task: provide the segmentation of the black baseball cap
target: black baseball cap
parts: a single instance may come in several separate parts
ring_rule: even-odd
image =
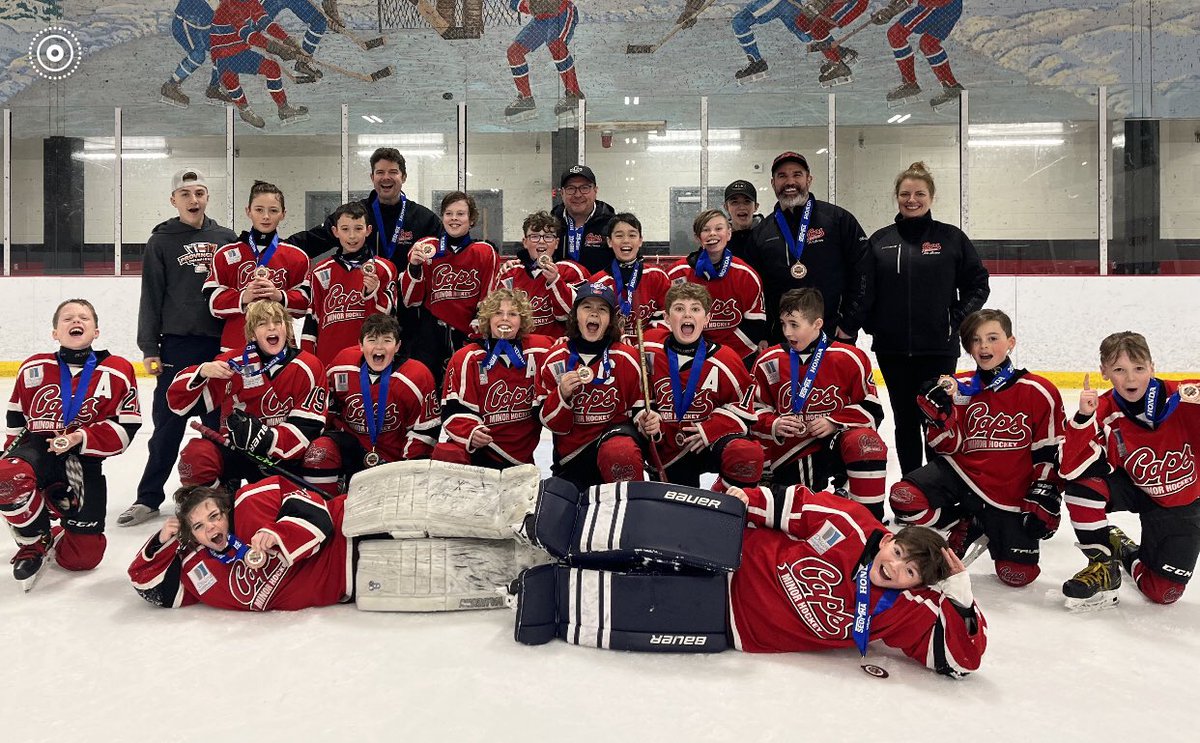
[[[569,179],[575,177],[582,177],[594,185],[597,183],[595,175],[591,168],[585,165],[574,165],[564,171],[560,179],[560,188],[565,186]]]
[[[786,162],[794,162],[799,164],[807,171],[812,172],[804,156],[794,151],[786,151],[777,156],[772,163],[771,170],[772,176],[780,165]]]
[[[727,186],[724,193],[724,200],[728,201],[732,198],[740,195],[748,197],[752,202],[757,203],[757,191],[754,185],[745,180],[736,180]]]

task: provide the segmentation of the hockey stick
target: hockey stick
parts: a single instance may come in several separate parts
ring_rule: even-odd
[[[364,39],[353,34],[343,22],[336,21],[327,14],[322,7],[318,6],[316,0],[309,0],[309,4],[322,16],[325,18],[329,26],[333,31],[346,37],[362,49],[366,51],[382,46],[385,42],[384,37],[380,36],[368,39]]]
[[[204,438],[226,451],[246,457],[265,472],[279,476],[304,489],[323,495],[323,491],[316,486],[300,477],[282,468],[276,463],[266,458],[237,448],[231,445],[225,436],[197,420],[193,420],[189,425]]]
[[[647,414],[652,412],[648,379],[646,364],[642,324],[640,318],[636,323],[636,333],[638,356],[638,363],[643,393],[644,402]],[[659,452],[653,437],[647,436],[652,463],[655,468],[659,481],[664,483],[668,482]]]
[[[418,14],[440,35],[444,38],[447,31],[451,26],[451,22],[443,16],[430,4],[429,0],[416,0],[415,5]]]
[[[24,440],[29,432],[27,427],[22,427],[14,436],[12,442],[8,445],[0,456],[0,459],[9,457]]]
[[[837,25],[835,20],[824,14],[824,8],[813,16],[816,19],[821,19],[833,26]],[[807,15],[807,11],[804,5],[804,3],[799,0],[785,0],[803,14]]]
[[[362,73],[344,68],[329,62],[310,57],[306,60],[311,64],[321,68],[329,70],[354,79],[370,83],[374,83],[381,79],[392,76],[395,72],[394,67],[390,65],[370,73]]]
[[[864,22],[844,35],[841,39],[834,39],[831,36],[831,48],[837,48],[854,36],[871,25],[875,25],[869,17]],[[810,54],[819,50],[815,48],[815,42],[808,45],[806,52]]]
[[[662,38],[657,43],[648,45],[630,44],[627,45],[626,54],[652,54],[655,52],[684,27],[684,23],[676,23],[672,29]],[[712,5],[715,0],[707,0],[688,21],[694,20],[705,10]]]

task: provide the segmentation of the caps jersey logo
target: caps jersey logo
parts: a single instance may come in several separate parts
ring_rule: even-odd
[[[258,267],[256,265],[253,260],[248,260],[239,265],[236,288],[242,289],[249,285],[254,279],[254,273]],[[278,288],[282,289],[287,285],[286,280],[286,271],[282,268],[267,266],[271,274],[269,280]]]
[[[1169,451],[1158,457],[1155,451],[1149,447],[1140,447],[1129,456],[1125,463],[1126,469],[1136,484],[1151,496],[1159,497],[1169,495],[1183,490],[1196,482],[1195,461],[1191,444],[1184,444],[1181,451]]]
[[[809,396],[803,412],[805,420],[810,420],[840,411],[846,407],[847,402],[842,399],[839,389],[835,386],[814,387]],[[791,383],[780,385],[778,389],[779,403],[777,409],[781,411],[791,411],[792,396]]]
[[[292,396],[282,399],[278,397],[273,389],[268,387],[258,399],[258,404],[260,415],[265,423],[272,427],[284,422],[288,414],[296,407]]]
[[[322,328],[340,322],[361,320],[365,318],[365,303],[361,291],[349,288],[341,284],[336,284],[329,288],[322,301]]]
[[[469,299],[478,295],[482,286],[478,270],[474,268],[458,269],[448,263],[441,263],[433,267],[429,302],[436,302],[460,299]]]
[[[737,327],[744,316],[736,298],[729,298],[725,299],[713,299],[711,306],[708,330],[722,330]]]
[[[481,412],[486,426],[530,419],[532,415],[535,393],[532,384],[510,384],[504,380],[498,380],[490,385],[485,396]]]
[[[608,422],[616,415],[619,403],[618,389],[612,383],[599,385],[585,385],[572,400],[573,414],[573,419],[576,424],[591,424]]]
[[[716,408],[715,400],[716,386],[715,382],[710,386],[707,379],[697,391],[688,410],[683,418],[688,421],[707,420]],[[663,416],[664,420],[669,423],[679,423],[675,418],[673,403],[673,393],[669,377],[653,382],[655,406]],[[710,375],[710,381],[714,376]]]
[[[1010,414],[1003,412],[991,413],[986,402],[975,402],[968,406],[966,415],[967,433],[963,445],[963,451],[997,451],[1027,448],[1032,445],[1032,432],[1027,413]]]
[[[272,551],[267,551],[267,561],[261,568],[255,569],[251,568],[242,560],[235,561],[229,568],[229,588],[232,598],[252,610],[264,611],[287,571],[288,567],[279,554]]]
[[[836,587],[844,581],[842,573],[833,565],[817,557],[804,557],[789,565],[777,565],[777,577],[786,595],[804,624],[820,639],[843,639],[849,637],[853,618],[847,607],[845,599],[836,594]]]
[[[549,296],[529,294],[527,296],[530,304],[532,315],[533,323],[535,327],[541,327],[554,324],[556,320],[553,307]]]
[[[353,432],[362,435],[367,435],[363,398],[362,393],[355,393],[346,398],[341,420],[349,426]],[[385,411],[383,431],[392,431],[397,429],[400,418],[400,411],[397,403],[388,401]]]
[[[30,401],[26,418],[28,431],[33,432],[56,431],[62,428],[62,403],[57,385],[49,384],[40,387],[34,392]],[[84,401],[74,423],[76,425],[84,425],[100,417],[98,412],[99,398],[90,394]]]
[[[942,247],[940,243],[928,242],[923,242],[921,248],[922,255],[938,255],[941,253]]]

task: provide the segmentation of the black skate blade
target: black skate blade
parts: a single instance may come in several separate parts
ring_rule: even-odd
[[[160,96],[160,102],[171,106],[176,108],[185,109],[189,108],[190,104],[185,104],[175,100],[169,98],[165,96]]]
[[[393,65],[389,65],[368,75],[370,82],[376,82],[381,79],[392,76],[395,71]]]
[[[626,54],[652,54],[658,49],[657,45],[652,44],[648,45],[627,44]]]
[[[756,73],[737,80],[735,81],[738,86],[747,85],[766,79],[769,73],[764,71],[765,72]]]

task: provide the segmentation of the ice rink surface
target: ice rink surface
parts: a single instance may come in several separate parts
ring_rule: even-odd
[[[709,656],[634,654],[554,644],[530,648],[513,642],[511,611],[410,614],[363,613],[348,605],[292,613],[244,614],[197,607],[165,611],[139,599],[125,576],[129,561],[160,521],[119,529],[114,519],[132,502],[149,438],[149,421],[128,452],[105,465],[109,486],[107,555],[97,571],[73,575],[51,565],[31,594],[22,594],[3,561],[0,582],[0,741],[404,741],[729,741],[910,740],[1041,741],[1186,740],[1194,736],[1197,670],[1200,660],[1200,586],[1172,607],[1150,606],[1127,579],[1117,609],[1074,616],[1064,611],[1058,586],[1084,564],[1066,525],[1043,549],[1042,575],[1026,589],[1005,588],[994,576],[986,555],[971,567],[975,594],[989,621],[989,645],[981,671],[957,681],[941,677],[881,645],[873,645],[868,659],[891,672],[882,680],[863,674],[855,651],[767,656],[729,652]],[[1124,513],[1114,520],[1136,538],[1137,520]],[[152,381],[141,382],[143,404],[151,401]],[[536,453],[548,471],[549,440]],[[1064,402],[1073,410],[1078,393],[1064,390]],[[16,551],[6,539],[0,553],[6,559]],[[6,399],[13,380],[0,383]],[[899,476],[893,459],[889,484]]]

